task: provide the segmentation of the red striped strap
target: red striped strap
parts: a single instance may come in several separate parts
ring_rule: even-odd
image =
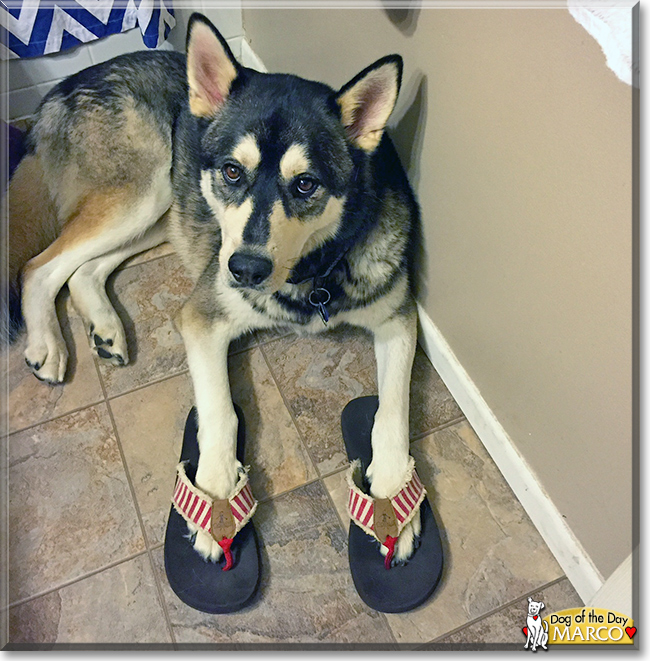
[[[386,540],[379,540],[374,529],[374,500],[370,495],[363,493],[359,487],[361,483],[361,463],[357,460],[350,465],[347,476],[349,489],[348,512],[352,521],[366,532],[384,544]],[[426,490],[415,470],[414,459],[410,457],[406,483],[390,500],[398,525],[398,534],[415,515],[426,495]]]
[[[213,499],[192,484],[186,475],[184,461],[177,466],[177,479],[172,499],[173,504],[175,509],[185,520],[194,524],[210,534]],[[228,499],[231,511],[235,520],[236,532],[239,532],[250,519],[256,510],[257,502],[253,496],[248,479],[248,470],[242,470],[238,482],[232,494]]]

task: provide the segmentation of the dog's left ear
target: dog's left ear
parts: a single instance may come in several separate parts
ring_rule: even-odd
[[[367,152],[372,152],[378,146],[389,118],[395,105],[400,87],[403,68],[402,58],[398,55],[389,55],[377,61],[365,69],[340,89],[336,98],[341,110],[341,118],[349,139],[354,144]]]
[[[193,13],[188,23],[187,40],[187,71],[189,90],[189,102],[191,114],[200,117],[213,117],[221,107],[229,95],[232,84],[239,74],[241,67],[234,57],[226,41],[208,19],[199,13]]]

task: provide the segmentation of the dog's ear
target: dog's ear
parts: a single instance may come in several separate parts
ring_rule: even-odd
[[[233,82],[239,74],[241,69],[225,40],[210,21],[200,13],[195,13],[189,18],[186,44],[187,56],[187,71],[189,90],[189,103],[192,114],[199,117],[213,117],[227,99]]]
[[[530,596],[528,599],[529,604],[530,603],[532,602],[532,598]]]
[[[340,89],[336,98],[341,110],[341,119],[349,139],[355,145],[368,152],[372,152],[379,144],[384,130],[396,102],[401,82],[403,62],[399,55],[389,55],[377,61],[365,69]]]

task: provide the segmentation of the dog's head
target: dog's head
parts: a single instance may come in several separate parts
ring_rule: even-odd
[[[542,602],[537,602],[533,600],[530,596],[528,599],[529,604],[528,605],[528,615],[538,615],[541,609],[545,608],[545,604]]]
[[[220,258],[221,275],[230,285],[272,293],[281,289],[298,260],[325,243],[340,232],[347,200],[363,159],[368,159],[379,144],[398,95],[402,68],[400,56],[387,56],[368,67],[337,92],[328,86],[289,75],[260,73],[243,67],[236,61],[222,36],[206,18],[195,13],[188,24],[187,61],[190,112],[197,118],[202,131],[200,141],[201,191],[221,227],[222,239]]]

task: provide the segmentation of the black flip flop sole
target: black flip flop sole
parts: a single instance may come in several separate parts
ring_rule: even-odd
[[[223,614],[238,611],[252,599],[258,588],[260,576],[260,565],[258,541],[253,522],[249,521],[235,536],[232,546],[233,566],[229,571],[221,571],[225,563],[223,558],[218,562],[205,561],[193,548],[186,522],[172,505],[166,531],[164,547],[165,568],[169,584],[174,592],[184,603],[197,610],[213,614]],[[199,456],[196,409],[192,407],[186,422],[180,461],[186,461],[186,476],[194,484]],[[237,446],[237,458],[244,464],[244,450],[245,430],[243,414],[238,406],[234,406],[239,420]]]
[[[348,548],[351,575],[355,586],[362,600],[373,609],[385,613],[400,613],[409,611],[424,603],[433,593],[441,577],[443,565],[443,552],[439,529],[426,496],[420,507],[421,531],[419,539],[420,544],[406,564],[397,564],[387,570],[377,540],[366,533],[350,520]],[[375,414],[378,407],[378,397],[372,396],[354,399],[344,408],[341,419],[343,436],[349,461],[360,459],[363,476],[372,460],[371,433]],[[368,491],[366,482],[364,489]]]

